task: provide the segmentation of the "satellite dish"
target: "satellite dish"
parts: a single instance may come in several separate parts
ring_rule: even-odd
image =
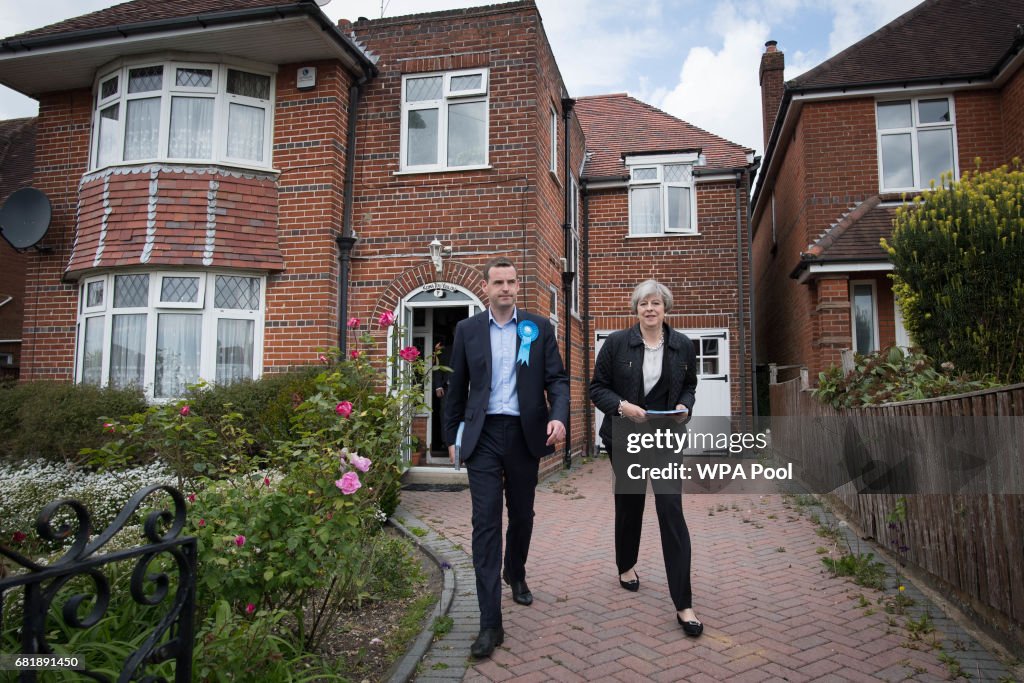
[[[0,211],[0,232],[5,240],[16,250],[25,250],[37,245],[47,233],[51,218],[51,204],[45,193],[33,188],[23,188],[10,195]]]
[[[328,5],[331,1],[332,0],[316,0],[316,4],[321,7]]]

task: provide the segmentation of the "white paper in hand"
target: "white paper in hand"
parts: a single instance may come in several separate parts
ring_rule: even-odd
[[[461,448],[463,435],[465,427],[465,422],[460,422],[457,432],[455,444],[455,461],[454,466],[456,471],[460,470],[461,466]]]

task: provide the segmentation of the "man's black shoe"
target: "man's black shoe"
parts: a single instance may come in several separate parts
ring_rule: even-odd
[[[503,628],[482,628],[471,647],[471,656],[477,659],[487,658],[491,656],[495,648],[503,643],[504,635]]]
[[[531,605],[533,601],[533,596],[525,580],[519,581],[511,581],[506,570],[502,575],[503,581],[511,587],[513,595],[513,599],[516,603],[527,606]]]

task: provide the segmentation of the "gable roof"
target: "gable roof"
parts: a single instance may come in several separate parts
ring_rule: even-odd
[[[34,171],[34,159],[36,132],[36,118],[21,118],[0,121],[0,205],[4,202],[10,194],[31,184]]]
[[[880,196],[876,195],[863,201],[844,214],[802,253],[798,264],[790,276],[797,279],[812,264],[842,263],[884,263],[889,261],[889,256],[881,246],[880,239],[891,237],[897,204],[883,204]]]
[[[1024,21],[1024,0],[927,0],[848,48],[789,82],[786,87],[797,90],[874,85],[943,79],[963,79],[995,76],[1007,59],[1020,49],[1022,36],[1017,26]]]
[[[703,130],[624,93],[577,98],[575,109],[587,141],[588,160],[583,175],[590,180],[628,178],[628,172],[623,159],[623,155],[700,149],[706,159],[703,171],[745,168],[750,165],[747,156],[754,151]]]

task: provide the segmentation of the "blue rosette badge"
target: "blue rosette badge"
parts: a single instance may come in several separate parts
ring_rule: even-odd
[[[517,332],[521,342],[517,359],[517,363],[525,365],[529,365],[529,356],[531,344],[539,335],[539,329],[536,323],[528,320],[524,320],[518,324]]]

